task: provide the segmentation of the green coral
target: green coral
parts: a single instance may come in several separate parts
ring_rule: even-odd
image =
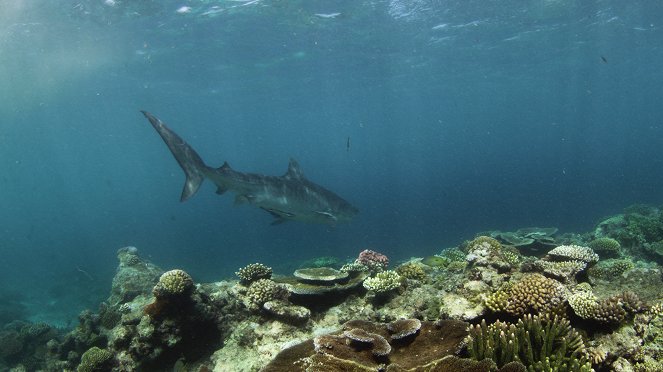
[[[381,294],[390,292],[400,287],[402,282],[402,277],[395,271],[391,270],[387,270],[382,272],[377,273],[375,277],[368,278],[364,281],[363,286],[367,289],[377,294]]]
[[[241,268],[235,273],[240,279],[243,283],[247,284],[255,281],[261,279],[271,279],[272,275],[272,268],[260,263],[253,263]]]
[[[182,270],[177,269],[168,271],[161,275],[160,279],[153,289],[153,294],[157,297],[179,297],[188,295],[194,290],[194,282],[190,275]]]
[[[563,312],[567,295],[566,290],[561,283],[553,279],[548,278],[540,274],[529,274],[516,283],[505,285],[488,297],[485,302],[486,307],[496,313],[503,312],[513,316],[521,316],[525,314],[545,314]]]
[[[80,364],[77,368],[77,372],[101,372],[108,371],[112,368],[113,360],[113,354],[109,351],[105,349],[101,349],[95,346],[87,350],[82,356]]]
[[[621,242],[622,245],[629,246],[642,245],[663,240],[663,214],[653,207],[646,207],[640,208],[626,208],[624,218],[625,222],[625,226],[614,231],[610,235]]]
[[[608,237],[604,237],[593,240],[587,245],[602,256],[609,257],[616,257],[620,255],[621,247],[620,243],[616,240]]]
[[[627,259],[610,259],[598,262],[595,266],[591,267],[588,271],[588,273],[591,277],[605,279],[610,279],[615,278],[620,276],[624,273],[631,269],[635,266],[633,262]]]
[[[404,278],[419,281],[424,281],[427,277],[427,275],[423,268],[419,265],[411,262],[399,266],[396,270],[399,275]]]
[[[515,361],[522,363],[531,371],[572,371],[587,372],[592,371],[590,362],[584,342],[580,334],[571,327],[569,321],[557,316],[551,318],[547,316],[526,315],[515,324],[498,321],[488,326],[484,319],[480,325],[471,326],[468,346],[468,350],[471,357],[476,360],[490,359],[496,362],[499,367]]]

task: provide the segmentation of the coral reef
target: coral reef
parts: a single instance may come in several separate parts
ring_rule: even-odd
[[[77,372],[102,372],[107,371],[111,369],[114,363],[113,354],[109,351],[105,349],[101,349],[95,346],[86,351],[81,358],[81,362],[77,368]]]
[[[557,234],[558,229],[553,227],[547,228],[531,227],[529,228],[522,228],[512,232],[492,231],[485,234],[500,241],[501,243],[515,247],[522,253],[525,254],[537,255],[541,252],[557,246],[556,241],[553,235]]]
[[[406,279],[410,279],[416,281],[424,281],[428,276],[426,272],[421,265],[412,262],[408,262],[397,267],[396,272],[402,277]]]
[[[212,371],[425,371],[584,371],[595,370],[660,371],[663,354],[663,270],[652,259],[656,254],[660,209],[638,207],[602,222],[590,233],[554,235],[557,229],[529,228],[510,233],[491,232],[423,259],[411,258],[392,271],[387,269],[389,261],[383,254],[366,250],[339,271],[340,260],[325,259],[313,264],[287,263],[295,272],[288,276],[272,275],[272,269],[262,264],[250,264],[236,271],[239,279],[212,283],[197,283],[183,270],[164,271],[142,258],[134,246],[118,250],[119,263],[108,300],[99,305],[97,312],[82,311],[76,327],[66,334],[44,324],[12,322],[0,329],[0,370],[84,371],[107,370],[118,372],[141,370]],[[535,253],[536,257],[523,257],[522,252]]]
[[[298,269],[292,274],[297,278],[304,282],[313,283],[319,283],[317,282],[327,283],[342,282],[349,278],[349,275],[347,271],[342,271],[338,270],[328,267],[317,267],[315,268],[304,268]]]
[[[546,254],[556,260],[563,261],[580,261],[585,263],[590,264],[598,262],[599,257],[591,248],[582,246],[574,245],[562,245],[554,248]]]
[[[389,260],[387,256],[383,254],[376,252],[372,250],[364,250],[360,252],[358,258],[354,261],[367,267],[370,271],[375,273],[386,270],[389,264]]]
[[[599,278],[608,280],[613,279],[622,275],[636,266],[631,260],[625,259],[609,259],[604,261],[600,261],[594,266],[588,269],[588,274],[590,278]]]
[[[592,240],[588,245],[589,249],[590,248],[602,257],[613,258],[621,256],[621,247],[620,243],[616,240],[608,237],[602,237]]]
[[[432,369],[446,357],[455,355],[462,349],[463,341],[467,334],[467,324],[459,321],[446,320],[437,322],[417,322],[413,320],[402,320],[397,323],[385,324],[359,320],[344,323],[342,332],[321,335],[285,350],[278,354],[274,360],[263,369],[264,372],[316,370],[314,371],[374,371],[382,367],[388,371],[429,370],[450,371],[453,369]],[[390,329],[399,330],[404,326],[411,328],[406,335],[390,336],[396,333]],[[414,325],[420,325],[419,331],[411,331]],[[333,364],[339,368],[332,368]]]
[[[512,284],[510,283],[504,286],[499,290],[495,292],[486,299],[486,306],[492,311],[498,313],[505,313],[512,316],[519,317],[526,314],[539,314],[564,313],[565,302],[568,295],[565,287],[557,281],[536,273],[527,275],[517,282]]]
[[[363,285],[366,289],[378,295],[386,294],[395,290],[401,287],[402,283],[402,278],[396,271],[388,270],[377,273],[375,277],[371,277],[364,280]]]
[[[194,288],[194,282],[190,275],[183,270],[175,269],[166,272],[160,276],[159,280],[153,289],[154,296],[158,298],[171,297],[182,297],[190,295]]]
[[[284,286],[280,285],[273,281],[268,279],[259,279],[251,284],[246,292],[247,306],[250,308],[257,309],[261,308],[266,302],[274,300],[287,300],[289,296],[289,292]]]
[[[243,284],[249,284],[260,279],[271,279],[273,273],[272,268],[260,263],[253,263],[239,269],[235,274],[239,277]]]

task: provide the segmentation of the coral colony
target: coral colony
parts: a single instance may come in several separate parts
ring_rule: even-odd
[[[15,371],[261,371],[265,372],[334,371],[663,371],[663,279],[660,266],[663,262],[663,213],[654,207],[636,206],[599,223],[594,230],[583,234],[559,234],[555,228],[525,228],[510,232],[490,231],[426,257],[394,263],[385,255],[373,250],[361,250],[356,259],[345,262],[327,257],[312,260],[289,275],[277,275],[264,263],[253,263],[236,270],[237,279],[199,284],[184,270],[164,270],[141,257],[137,249],[129,246],[118,251],[119,264],[108,299],[95,311],[82,312],[77,327],[65,334],[46,324],[11,322],[0,331],[0,369]]]

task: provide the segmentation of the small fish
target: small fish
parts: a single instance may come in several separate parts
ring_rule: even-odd
[[[603,56],[601,56],[601,59],[603,63],[607,64],[608,62],[607,58]]]
[[[351,147],[351,140],[349,136],[348,135],[346,142],[346,151],[349,152]]]

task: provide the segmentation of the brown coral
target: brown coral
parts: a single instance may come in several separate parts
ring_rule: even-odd
[[[538,274],[530,274],[524,277],[519,281],[511,285],[507,285],[491,295],[486,301],[486,305],[492,312],[503,312],[515,316],[520,316],[526,314],[541,314],[560,313],[564,308],[567,295],[565,287],[559,282],[537,273]]]

